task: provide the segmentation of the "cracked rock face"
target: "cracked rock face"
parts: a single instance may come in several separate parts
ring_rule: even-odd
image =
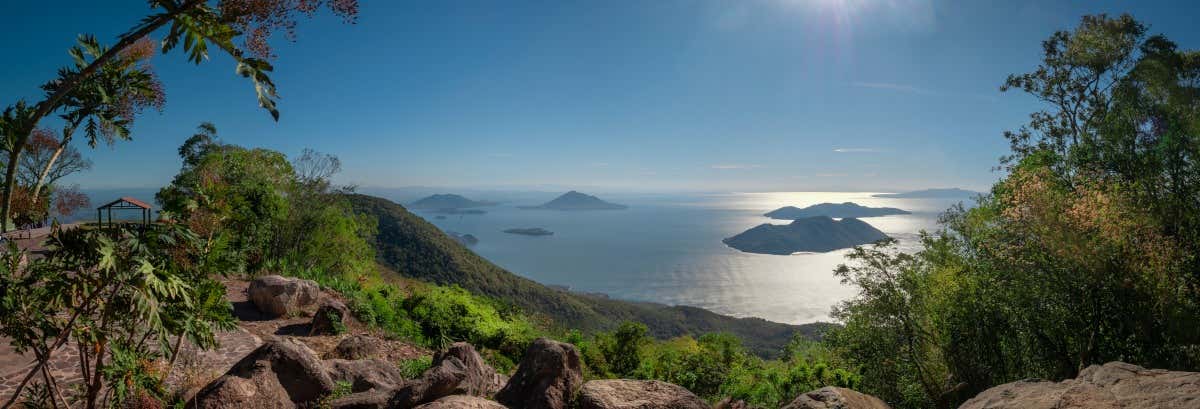
[[[1037,380],[1024,380],[996,386],[985,391],[961,405],[959,409],[1044,409],[1093,408],[1102,409],[1113,408],[1128,409],[1153,408],[1171,409],[1200,408],[1200,373],[1148,369],[1121,362],[1112,362],[1102,365],[1093,365],[1081,371],[1077,378],[1056,382]]]
[[[318,300],[320,293],[319,285],[314,281],[295,278],[287,278],[277,275],[269,275],[258,278],[251,282],[247,290],[248,298],[261,312],[270,317],[287,316],[297,314],[307,307],[314,305]]]
[[[581,362],[579,352],[573,345],[544,338],[539,338],[532,343],[525,353],[516,371],[505,386],[496,395],[497,401],[511,408],[538,409],[562,409],[567,407],[571,398],[582,384]]]

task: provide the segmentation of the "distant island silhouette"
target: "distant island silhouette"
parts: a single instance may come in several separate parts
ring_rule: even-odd
[[[929,189],[897,193],[884,193],[872,195],[872,197],[883,198],[973,198],[981,193],[973,191],[957,188],[939,188],[937,189]]]
[[[774,219],[793,220],[811,217],[824,216],[835,218],[857,218],[907,214],[911,214],[911,212],[896,208],[884,207],[875,208],[863,206],[850,202],[838,203],[823,203],[801,208],[786,206],[764,214],[766,216]]]
[[[798,252],[826,252],[874,242],[888,238],[885,234],[863,221],[853,218],[847,218],[839,221],[825,216],[819,216],[795,220],[787,225],[762,224],[737,235],[724,239],[723,243],[734,249],[750,253],[788,255]]]
[[[523,235],[534,236],[542,236],[553,235],[554,233],[548,230],[541,228],[534,227],[536,228],[514,228],[503,230],[504,233]]]
[[[471,234],[463,234],[452,231],[446,231],[446,234],[452,238],[456,241],[466,246],[472,246],[478,243],[478,238]]]
[[[586,194],[572,190],[550,201],[538,206],[521,206],[520,209],[539,210],[537,209],[548,210],[618,210],[627,209],[628,206],[608,202],[591,195]]]
[[[449,210],[478,207],[492,206],[497,203],[492,202],[471,200],[463,196],[455,194],[434,194],[410,203],[408,207],[413,209],[432,210]]]

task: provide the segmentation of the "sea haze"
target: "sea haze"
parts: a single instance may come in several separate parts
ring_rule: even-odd
[[[626,210],[586,211],[567,212],[518,210],[515,206],[537,204],[556,195],[548,192],[540,201],[537,194],[523,193],[512,199],[498,193],[474,195],[472,199],[506,202],[489,208],[484,215],[441,215],[426,211],[415,212],[444,230],[473,235],[480,240],[471,249],[508,270],[546,284],[565,286],[575,291],[600,292],[616,298],[696,306],[739,317],[752,316],[785,323],[828,321],[831,307],[855,294],[831,273],[849,250],[781,256],[744,253],[725,246],[721,240],[763,223],[784,224],[788,221],[770,219],[761,214],[786,205],[801,207],[824,202],[854,202],[864,206],[901,208],[913,214],[865,218],[866,222],[900,241],[902,248],[913,249],[918,243],[918,231],[937,229],[937,217],[960,199],[911,199],[871,197],[872,193],[785,192],[757,193],[676,195],[633,195],[599,194],[602,199],[631,206]],[[539,227],[555,232],[552,236],[537,237],[505,234],[503,229]]]

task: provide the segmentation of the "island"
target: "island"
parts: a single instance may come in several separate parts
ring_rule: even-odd
[[[463,234],[451,231],[447,231],[446,234],[448,235],[456,241],[465,246],[470,246],[474,245],[478,243],[478,238],[470,234]]]
[[[795,220],[787,225],[762,224],[737,235],[724,239],[723,242],[730,247],[744,252],[761,254],[788,255],[798,252],[826,252],[871,243],[888,238],[885,234],[863,221],[853,218],[846,218],[839,221],[825,216],[820,216]]]
[[[432,210],[432,212],[440,214],[455,215],[480,215],[488,213],[484,210],[478,209],[470,209],[448,208],[440,208]]]
[[[764,214],[766,216],[774,219],[793,220],[811,217],[824,216],[835,218],[856,218],[911,214],[911,212],[895,208],[881,207],[876,208],[863,206],[851,202],[837,203],[823,203],[801,208],[786,206]]]
[[[532,236],[544,236],[553,235],[554,233],[545,229],[536,227],[534,228],[511,228],[502,231],[505,233]]]
[[[883,193],[874,195],[871,197],[884,198],[960,198],[973,199],[981,193],[973,191],[957,188],[939,188],[937,189],[929,189],[897,193]]]
[[[521,206],[520,209],[543,210],[618,210],[627,209],[628,206],[612,203],[602,200],[597,197],[572,190],[550,201],[538,206]]]
[[[434,194],[410,203],[409,207],[413,209],[434,210],[444,210],[491,206],[497,204],[493,202],[471,200],[461,195],[453,194]]]

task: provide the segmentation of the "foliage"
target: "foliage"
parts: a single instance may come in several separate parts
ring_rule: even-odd
[[[1146,36],[1145,26],[1127,16],[1086,16],[1073,32],[1057,32],[1043,44],[1043,63],[1030,73],[1010,76],[1003,89],[1021,89],[1046,103],[1047,109],[1033,113],[1029,124],[1007,135],[1014,153],[1003,159],[1008,174],[970,210],[958,205],[943,216],[943,231],[924,235],[920,252],[900,254],[890,245],[856,249],[837,273],[860,294],[836,308],[835,316],[846,324],[826,337],[837,356],[861,372],[863,388],[900,408],[952,407],[990,386],[1025,378],[1065,379],[1088,366],[1118,360],[1158,368],[1200,371],[1200,330],[1193,323],[1200,314],[1198,262],[1200,167],[1195,166],[1200,132],[1200,59],[1195,51],[1181,51],[1163,36]]]
[[[204,348],[216,346],[212,332],[232,326],[231,307],[222,299],[223,291],[212,301],[211,289],[218,287],[208,276],[199,242],[190,231],[178,225],[161,225],[141,231],[120,229],[104,230],[78,229],[52,232],[45,257],[21,261],[26,255],[11,246],[0,269],[0,330],[17,352],[32,352],[38,362],[24,378],[23,385],[44,367],[56,351],[70,340],[78,346],[84,388],[82,402],[89,408],[104,404],[117,404],[145,393],[160,394],[151,387],[162,382],[143,370],[144,360],[157,356],[175,356],[178,340],[173,350],[169,341],[172,336],[193,338]]]
[[[398,364],[401,373],[405,379],[414,379],[418,377],[432,366],[432,356],[424,356],[416,358],[401,360]]]

